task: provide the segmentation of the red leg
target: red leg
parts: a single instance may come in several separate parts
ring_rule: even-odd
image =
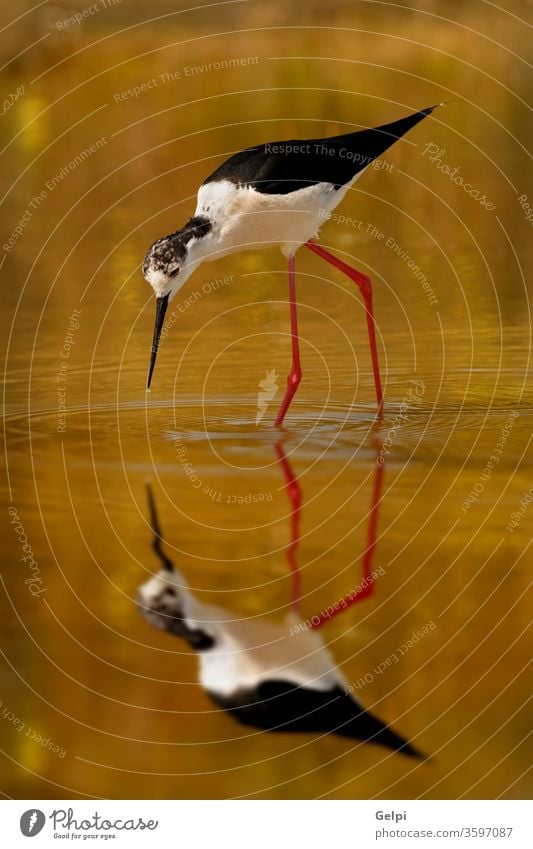
[[[305,246],[345,274],[357,284],[361,292],[365,302],[369,341],[378,407],[378,416],[382,416],[383,408],[383,397],[380,374],[378,358],[372,297],[372,285],[369,277],[353,268],[333,255],[323,247],[314,242],[308,241]]]
[[[287,411],[297,390],[301,380],[302,374],[300,359],[297,318],[297,309],[295,279],[295,265],[294,256],[290,256],[288,261],[289,283],[290,314],[292,345],[292,367],[287,379],[287,388],[275,421],[275,426],[281,426]]]
[[[293,610],[299,612],[301,589],[301,577],[296,558],[296,554],[300,537],[300,517],[302,498],[301,489],[281,443],[275,445],[276,454],[280,463],[287,486],[287,490],[291,506],[291,531],[290,544],[287,550],[287,558],[292,578],[291,603]]]
[[[337,608],[331,606],[312,618],[320,621],[311,624],[312,629],[320,628],[325,623],[355,604],[372,595],[374,591],[374,582],[372,566],[377,543],[377,535],[384,471],[384,464],[380,460],[379,444],[377,447],[376,464],[369,520],[367,532],[367,542],[362,561],[362,578],[360,584],[350,593],[338,602]]]

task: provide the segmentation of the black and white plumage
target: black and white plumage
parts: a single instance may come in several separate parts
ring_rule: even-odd
[[[210,175],[199,188],[195,213],[184,227],[156,241],[145,256],[142,269],[157,298],[156,317],[148,382],[150,386],[162,326],[168,303],[202,262],[243,250],[265,248],[276,244],[291,261],[298,249],[316,237],[320,227],[366,168],[407,132],[433,111],[433,106],[379,127],[325,138],[271,142],[246,149],[231,156]]]
[[[138,603],[144,617],[154,627],[184,639],[198,654],[200,684],[213,702],[243,724],[271,732],[331,733],[343,737],[373,742],[414,757],[422,757],[415,748],[356,701],[318,631],[303,628],[293,612],[281,623],[265,619],[238,619],[224,608],[201,603],[191,591],[183,577],[162,550],[160,529],[151,489],[148,493],[152,527],[154,531],[154,549],[163,563],[163,568],[138,589]]]
[[[195,214],[181,229],[156,241],[149,250],[143,262],[143,273],[158,297],[175,294],[200,262],[240,250],[281,245],[285,253],[290,253],[315,236],[326,215],[342,200],[347,190],[369,165],[395,142],[437,107],[430,107],[391,123],[372,129],[318,139],[277,141],[249,148],[233,155],[214,171],[200,186]]]
[[[223,608],[202,604],[193,596],[180,572],[162,571],[139,587],[138,602],[143,615],[151,625],[184,639],[198,654],[200,684],[212,701],[242,724],[270,732],[326,734],[376,743],[414,757],[422,757],[413,746],[356,701],[318,632],[298,628],[298,620],[290,615],[284,622],[277,623],[266,620],[240,620]]]

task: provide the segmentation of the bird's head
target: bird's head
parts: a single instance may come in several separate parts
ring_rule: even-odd
[[[188,276],[183,273],[187,258],[188,250],[178,232],[159,239],[150,247],[143,261],[142,268],[143,274],[148,283],[152,286],[156,297],[156,312],[147,387],[149,389],[154,368],[166,311],[169,303]]]
[[[172,234],[157,240],[149,249],[143,261],[142,268],[144,277],[152,287],[157,298],[167,298],[171,299],[180,286],[179,275],[187,255],[187,248],[178,234]]]
[[[195,216],[181,229],[154,242],[148,251],[142,263],[143,276],[152,287],[156,296],[156,314],[147,389],[149,389],[154,368],[162,329],[168,304],[183,285],[202,259],[197,256],[195,260],[191,253],[198,253],[197,245],[211,230],[211,222],[205,217]]]

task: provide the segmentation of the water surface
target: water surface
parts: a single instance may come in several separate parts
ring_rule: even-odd
[[[294,30],[268,19],[269,30],[244,32],[238,21],[215,39],[198,39],[199,23],[123,32],[87,30],[80,41],[50,40],[9,67],[10,91],[24,78],[27,91],[3,119],[4,243],[30,207],[31,214],[12,250],[3,250],[7,506],[2,566],[8,611],[3,621],[6,794],[19,797],[304,798],[520,797],[528,793],[526,599],[531,531],[531,385],[529,300],[525,274],[532,238],[517,196],[527,192],[525,83],[507,49],[437,19],[415,32],[399,13],[393,25],[357,12],[334,23],[358,28],[357,59],[345,31],[329,29],[321,40],[301,21]],[[368,171],[337,211],[353,220],[331,219],[322,230],[323,243],[372,276],[386,404],[383,421],[377,421],[362,301],[351,283],[310,253],[296,256],[304,379],[281,432],[272,427],[290,362],[286,269],[280,252],[247,253],[203,266],[176,297],[149,396],[144,391],[154,306],[138,265],[153,239],[176,228],[193,212],[196,186],[230,151],[270,138],[312,137],[381,122],[450,95],[456,99],[387,153],[386,167]],[[212,619],[241,634],[240,657],[267,645],[270,680],[295,664],[308,681],[343,680],[346,696],[424,756],[417,759],[378,742],[359,720],[360,739],[340,732],[338,705],[320,707],[314,727],[296,731],[281,691],[273,730],[256,698],[253,711],[230,709],[201,682],[202,639],[139,608],[138,592],[163,566],[153,546],[146,484],[151,485],[177,593],[218,610]],[[186,76],[118,101],[114,95],[161,74],[238,55],[260,57],[246,66]],[[527,44],[519,23],[485,8],[487,33],[518,50]],[[482,205],[444,174],[430,145],[439,145],[441,163],[456,167],[493,208]],[[259,383],[274,369],[279,389],[257,424]],[[105,140],[50,189],[47,184],[97,140]],[[20,522],[37,567],[21,559]],[[439,48],[401,45],[397,33]],[[290,630],[319,618],[321,627]]]

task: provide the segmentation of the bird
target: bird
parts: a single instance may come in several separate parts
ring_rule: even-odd
[[[354,688],[349,685],[338,668],[320,632],[320,627],[326,620],[322,617],[311,617],[310,627],[301,620],[299,612],[300,579],[295,554],[299,539],[299,524],[302,495],[297,479],[282,446],[277,444],[276,453],[285,479],[291,507],[291,540],[286,552],[292,581],[290,610],[281,622],[265,618],[240,619],[225,608],[204,603],[191,591],[184,577],[164,551],[162,532],[151,486],[146,484],[153,547],[162,567],[138,588],[138,606],[144,618],[151,626],[184,640],[198,655],[200,684],[212,702],[242,724],[271,732],[326,734],[376,743],[423,761],[424,756],[409,742],[365,708],[353,694]],[[370,559],[375,549],[375,536],[381,477],[378,473],[375,483],[366,554]],[[331,605],[331,618],[341,612]]]
[[[269,142],[248,148],[232,155],[204,180],[197,193],[197,205],[194,214],[182,228],[155,241],[144,257],[141,271],[156,295],[156,312],[147,382],[149,392],[168,304],[201,263],[241,251],[278,246],[288,261],[289,295],[292,359],[285,392],[274,423],[280,428],[302,378],[298,328],[295,268],[295,254],[302,245],[345,274],[359,287],[365,306],[378,416],[383,413],[383,394],[377,349],[371,280],[368,276],[352,267],[315,241],[320,227],[369,165],[443,102],[378,127],[322,138]]]

